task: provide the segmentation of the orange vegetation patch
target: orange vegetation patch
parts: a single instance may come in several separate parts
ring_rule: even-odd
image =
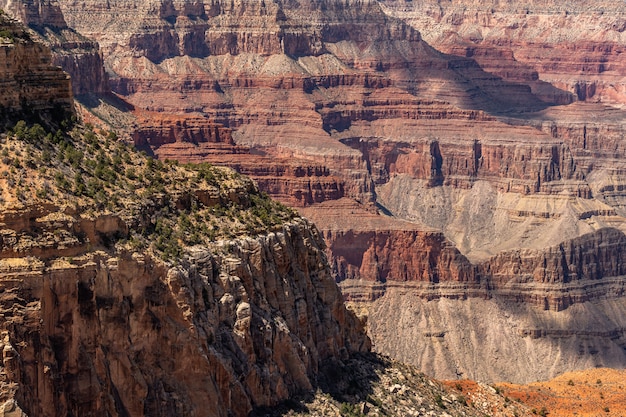
[[[626,416],[626,370],[618,370],[602,368],[583,371],[569,372],[549,381],[533,383],[528,385],[498,384],[502,394],[523,403],[540,415],[548,415],[552,417],[590,416]]]
[[[449,380],[441,381],[444,385],[448,387],[456,390],[462,393],[469,394],[473,394],[478,392],[482,389],[476,381],[470,380],[464,379],[466,380]]]
[[[534,416],[530,408],[523,404],[505,396],[498,387],[483,383],[476,382],[471,380],[454,380],[450,381],[442,381],[443,384],[450,388],[451,392],[456,393],[458,401],[461,397],[463,402],[485,415],[493,417],[532,417]]]

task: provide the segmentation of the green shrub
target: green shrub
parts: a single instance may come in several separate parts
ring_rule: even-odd
[[[435,402],[437,406],[443,409],[447,408],[446,407],[444,403],[443,399],[441,395],[437,394],[435,398]]]

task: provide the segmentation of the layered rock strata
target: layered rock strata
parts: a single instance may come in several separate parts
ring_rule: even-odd
[[[253,406],[271,406],[302,390],[311,390],[320,364],[327,358],[346,358],[349,353],[367,348],[366,340],[354,318],[346,312],[319,245],[323,244],[308,224],[301,222],[288,225],[280,233],[225,243],[230,249],[221,253],[205,248],[195,248],[177,267],[168,266],[142,253],[107,251],[98,235],[126,233],[121,219],[109,216],[88,220],[73,216],[53,221],[55,215],[28,211],[3,216],[2,299],[3,391],[7,399],[13,397],[28,415],[108,414],[113,415],[192,415],[196,416],[247,415]],[[43,235],[67,233],[65,241],[39,248],[37,240],[27,249],[18,249],[25,232],[38,225]],[[11,244],[10,233],[17,234],[18,245]]]
[[[359,320],[347,310],[324,255],[324,243],[316,228],[287,208],[262,196],[254,183],[231,170],[207,166],[186,167],[145,157],[110,136],[79,125],[70,132],[27,125],[3,132],[0,191],[0,347],[0,398],[5,415],[52,416],[84,415],[143,416],[247,416],[255,407],[272,406],[314,386],[326,360],[338,365],[353,353],[369,351],[370,343]],[[34,44],[18,27],[1,16],[4,62],[0,58],[5,106],[17,114],[25,114],[19,105],[45,112],[50,105],[71,105],[70,79],[58,68],[51,67],[47,48]],[[227,132],[201,131],[197,134],[228,138]],[[53,118],[49,128],[65,124]]]
[[[37,114],[44,118],[48,117],[54,112],[58,117],[71,110],[73,101],[70,81],[68,76],[61,69],[52,67],[50,50],[46,47],[32,41],[30,35],[5,16],[0,14],[0,81],[3,93],[0,97],[0,106],[2,106],[2,118],[8,121],[27,115]]]
[[[624,103],[625,95],[623,52],[626,45],[624,21],[625,12],[622,4],[613,2],[599,2],[573,1],[566,4],[550,1],[539,4],[531,2],[512,3],[495,2],[455,1],[444,3],[427,0],[408,2],[401,0],[387,0],[382,2],[384,9],[392,15],[401,18],[420,30],[426,40],[440,50],[457,55],[472,57],[486,70],[511,81],[530,82],[536,92],[551,101],[562,103],[567,99],[555,89],[567,90],[576,100]]]
[[[349,299],[373,302],[372,310],[392,312],[409,289],[420,301],[433,306],[486,298],[564,318],[578,307],[582,315],[595,315],[588,306],[621,297],[622,273],[612,263],[619,262],[620,233],[624,233],[624,120],[619,54],[622,43],[619,27],[596,31],[577,2],[563,6],[545,5],[551,12],[524,3],[515,6],[450,4],[428,7],[424,22],[442,17],[435,25],[421,25],[417,11],[426,2],[299,2],[298,5],[283,0],[251,5],[248,2],[109,2],[108,4],[62,0],[60,5],[69,24],[102,44],[113,87],[140,111],[183,114],[180,124],[197,114],[232,131],[233,145],[210,135],[209,143],[149,125],[137,141],[162,158],[225,163],[256,178],[261,187],[314,219],[329,243],[332,268]],[[560,330],[582,341],[586,336],[561,329],[552,333],[546,321],[538,321],[536,345],[564,353],[561,367],[551,367],[554,356],[537,355],[537,367],[547,369],[547,377],[564,368],[568,362],[583,365],[621,362],[612,309],[599,311],[597,343],[608,343],[607,358],[597,359],[595,349],[580,350],[586,359],[575,363],[575,349],[559,350]],[[398,346],[391,348],[379,340],[392,316],[372,313],[370,328],[380,350],[387,349],[402,358],[422,358],[415,354],[415,346],[437,349],[439,339],[398,337]],[[463,368],[463,375],[512,379],[515,372],[502,368],[484,374],[471,374],[488,366],[494,352],[487,357],[466,358],[461,348],[445,357],[448,364],[462,361],[475,366]],[[558,29],[558,38],[545,41],[536,32],[546,33],[546,22],[586,23],[579,35]],[[479,315],[466,319],[465,331],[446,336],[461,340],[477,329],[471,323],[481,323]],[[414,359],[432,371],[454,376],[449,366],[424,364],[427,359]],[[620,5],[600,5],[609,8],[596,24],[605,26],[609,10],[620,16]],[[407,305],[407,314],[417,313],[419,305]],[[530,57],[539,56],[546,67],[540,67]],[[553,7],[570,14],[556,17]],[[509,34],[519,35],[521,41],[508,41]],[[446,53],[441,53],[423,40],[429,40]],[[391,334],[404,334],[395,326]]]
[[[109,92],[108,79],[104,69],[103,59],[97,43],[86,38],[68,27],[58,2],[54,0],[38,0],[25,2],[4,0],[0,2],[0,9],[3,9],[21,22],[34,30],[36,34],[52,51],[52,64],[60,67],[71,76],[73,92],[75,96],[91,93],[102,94]]]

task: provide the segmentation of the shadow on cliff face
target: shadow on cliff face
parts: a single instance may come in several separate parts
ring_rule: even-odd
[[[317,391],[329,396],[349,409],[372,399],[374,392],[373,386],[380,381],[380,374],[384,372],[391,367],[391,362],[386,358],[374,353],[358,353],[353,355],[347,360],[342,361],[334,359],[325,361],[321,365],[316,386],[314,387]],[[274,407],[262,407],[255,409],[250,417],[273,416],[283,416],[292,411],[300,413],[306,413],[310,411],[306,404],[314,398],[316,392],[309,392],[299,396],[293,397]]]
[[[372,393],[372,384],[379,381],[378,373],[390,366],[390,362],[386,359],[373,353],[367,353],[365,354],[355,354],[349,360],[341,362],[334,360],[328,361],[322,365],[318,383],[319,389],[323,392],[329,394],[335,399],[341,402],[355,403],[359,401],[364,401],[368,395]]]
[[[118,96],[112,93],[102,94],[90,93],[88,94],[82,94],[75,97],[76,100],[90,110],[96,108],[104,103],[105,103],[117,109],[122,112],[131,112],[136,108],[131,104]]]

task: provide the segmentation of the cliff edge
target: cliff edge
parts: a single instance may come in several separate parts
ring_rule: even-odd
[[[1,83],[6,87],[5,106],[14,121],[11,128],[0,135],[0,342],[1,346],[0,391],[5,410],[35,416],[101,415],[127,416],[131,415],[246,416],[254,407],[271,406],[315,385],[318,371],[325,361],[347,359],[351,353],[369,350],[369,341],[357,319],[346,310],[327,263],[322,239],[314,226],[259,192],[254,182],[228,169],[208,165],[186,166],[151,159],[119,141],[114,133],[74,124],[70,117],[60,120],[52,113],[34,124],[21,108],[40,105],[25,93],[46,87],[49,94],[48,106],[71,110],[71,91],[67,75],[49,65],[49,50],[32,42],[21,28],[2,17]],[[15,65],[31,58],[29,88],[24,88]]]

